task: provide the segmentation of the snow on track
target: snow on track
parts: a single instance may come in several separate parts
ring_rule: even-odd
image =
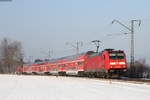
[[[4,75],[0,75],[0,100],[150,100],[150,85],[141,84],[137,84],[122,82],[114,82],[110,83],[109,81],[101,80],[94,80],[81,78],[67,77],[44,76],[30,76]]]

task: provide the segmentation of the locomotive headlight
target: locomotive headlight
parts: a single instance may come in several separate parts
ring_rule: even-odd
[[[119,64],[125,64],[125,62],[119,62]]]
[[[110,62],[110,65],[115,65],[117,63],[115,62]]]

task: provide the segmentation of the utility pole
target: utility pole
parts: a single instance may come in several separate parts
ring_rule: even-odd
[[[28,62],[30,63],[28,64],[31,64],[33,59],[33,56],[29,56]]]
[[[98,40],[93,40],[92,43],[94,43],[97,49],[96,50],[97,54],[98,53],[100,45],[100,42],[102,41]]]
[[[131,20],[131,27],[129,27],[125,25],[119,21],[118,20],[114,20],[113,19],[112,24],[115,22],[116,22],[122,26],[129,30],[129,34],[131,34],[131,45],[130,58],[130,62],[131,72],[135,71],[133,70],[134,64],[134,23],[137,22],[138,22],[138,23],[140,27],[141,21],[142,20]]]
[[[52,56],[53,52],[53,51],[49,49],[48,54],[48,59],[50,60]]]
[[[76,49],[76,53],[78,56],[79,52],[79,47],[83,45],[83,43],[78,41],[77,40],[76,45],[71,44],[73,43],[67,42],[66,44],[71,46]]]

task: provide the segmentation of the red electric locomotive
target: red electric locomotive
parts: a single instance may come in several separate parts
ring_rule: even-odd
[[[106,49],[105,50],[99,53],[92,53],[88,54],[88,56],[85,60],[85,73],[88,73],[88,75],[93,75],[97,76],[110,77],[116,75],[114,76],[119,76],[124,75],[127,70],[127,66],[126,57],[124,52],[120,50]]]

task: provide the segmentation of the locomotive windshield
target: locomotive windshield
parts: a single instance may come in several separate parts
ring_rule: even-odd
[[[110,59],[124,59],[124,53],[110,53],[109,56]]]

